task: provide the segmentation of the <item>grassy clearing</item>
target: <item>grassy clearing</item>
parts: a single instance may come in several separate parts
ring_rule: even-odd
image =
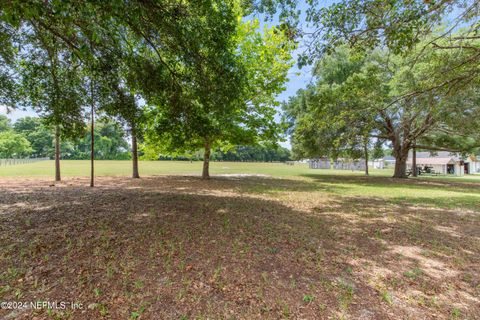
[[[359,196],[387,198],[398,204],[408,201],[413,204],[437,206],[443,208],[476,208],[479,201],[479,195],[475,187],[480,181],[480,175],[470,175],[462,177],[424,177],[402,181],[395,181],[389,178],[392,174],[392,170],[370,170],[371,176],[366,178],[362,172],[355,172],[343,170],[310,170],[306,164],[290,166],[280,163],[257,163],[211,162],[211,171],[212,175],[247,174],[267,175],[274,177],[282,177],[305,182],[299,184],[299,188],[310,192],[338,194],[344,196]],[[202,167],[202,162],[174,161],[140,161],[140,174],[144,176],[163,175],[200,175]],[[6,167],[0,167],[0,177],[9,178],[23,177],[30,178],[49,178],[54,176],[54,161],[45,161],[30,164]],[[96,176],[129,176],[131,171],[131,161],[96,161]],[[90,165],[89,161],[64,160],[62,164],[62,176],[67,177],[85,177],[89,175]],[[264,187],[260,185],[255,187],[255,192],[281,193],[285,189],[285,185],[279,185],[277,189],[270,186]]]
[[[206,319],[476,319],[480,313],[480,185],[475,178],[428,178],[394,181],[387,171],[377,171],[369,178],[359,173],[313,170],[300,165],[213,163],[212,173],[244,173],[273,175],[265,177],[218,176],[206,182],[191,174],[199,175],[201,163],[144,162],[142,166],[144,179],[135,181],[125,177],[99,177],[97,189],[88,188],[88,178],[68,178],[53,188],[50,178],[1,178],[0,195],[0,301],[64,300],[82,302],[83,310],[0,310],[0,318],[25,319]],[[102,175],[128,175],[130,162],[98,162],[96,171]],[[80,171],[79,162],[64,161],[64,174],[68,176]],[[22,172],[33,176],[51,163],[36,163]],[[82,162],[83,169],[88,173],[88,162]]]
[[[236,174],[240,173],[253,174],[263,174],[279,176],[287,176],[298,175],[304,173],[308,173],[308,167],[305,165],[289,166],[279,163],[246,163],[224,162],[211,162],[211,174]],[[200,175],[202,168],[202,162],[198,161],[194,162],[184,161],[140,161],[139,165],[141,175],[146,176],[156,175],[177,174]],[[5,167],[0,167],[0,177],[50,177],[54,175],[54,161],[44,161],[30,164]],[[131,161],[95,161],[96,176],[129,176],[131,173]],[[86,160],[64,160],[62,163],[62,175],[69,177],[85,177],[90,175],[90,162]]]
[[[290,176],[345,176],[349,177],[356,176],[363,176],[363,171],[354,172],[346,170],[310,170],[306,164],[297,164],[293,166],[289,166],[282,163],[252,163],[230,162],[211,162],[211,174],[262,174],[281,177]],[[142,176],[179,174],[192,175],[200,175],[202,168],[202,162],[198,161],[193,162],[185,161],[139,161],[140,172]],[[0,177],[33,177],[48,178],[54,176],[54,160],[21,165],[11,166],[0,166]],[[131,161],[120,161],[98,160],[95,163],[95,174],[98,176],[130,176],[131,172]],[[62,160],[61,165],[62,175],[68,177],[87,177],[90,173],[90,161],[86,160]],[[446,181],[480,182],[480,174],[478,175],[469,175],[462,177],[445,176],[429,177],[422,177],[422,179],[426,179]],[[371,176],[390,177],[394,172],[390,169],[378,170],[374,169],[370,169]]]

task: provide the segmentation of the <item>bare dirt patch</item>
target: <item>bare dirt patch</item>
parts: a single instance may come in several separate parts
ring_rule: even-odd
[[[137,181],[124,178],[99,178],[97,187],[91,190],[86,179],[69,179],[53,187],[49,181],[5,179],[0,187],[0,300],[5,301],[69,301],[81,303],[82,309],[50,310],[44,309],[0,310],[0,317],[7,319],[200,319],[320,319],[337,318],[360,319],[439,319],[460,318],[477,319],[480,312],[480,226],[479,211],[464,212],[444,209],[412,206],[379,198],[343,197],[325,192],[312,182],[264,177],[218,177],[207,182],[194,177],[148,177]],[[283,191],[269,194],[268,189]]]

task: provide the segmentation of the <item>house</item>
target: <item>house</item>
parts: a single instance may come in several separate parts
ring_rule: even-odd
[[[417,158],[416,163],[417,167],[422,168],[429,168],[435,171],[436,173],[445,175],[449,174],[453,174],[461,177],[464,173],[463,167],[461,161],[457,161],[454,157],[429,157],[427,158]],[[411,170],[412,166],[412,160],[410,157],[407,161],[407,169]]]
[[[480,173],[480,162],[475,156],[463,157],[458,154],[444,151],[438,152],[416,152],[416,163],[417,167],[429,167],[439,174],[451,174],[459,176],[466,174]],[[410,152],[407,162],[407,166],[410,170],[412,166],[412,152]]]
[[[469,174],[476,174],[480,173],[480,158],[474,155],[470,155],[465,161],[465,165],[466,173]]]

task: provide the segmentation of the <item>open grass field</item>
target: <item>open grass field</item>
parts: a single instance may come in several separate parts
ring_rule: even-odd
[[[264,174],[276,176],[295,176],[312,173],[306,164],[302,164],[293,166],[289,166],[282,163],[252,163],[230,162],[211,162],[211,173],[216,174]],[[186,161],[139,161],[140,174],[145,176],[156,175],[177,174],[200,175],[202,168],[202,161],[196,161],[192,162]],[[0,167],[0,177],[54,177],[54,160],[50,161],[43,161],[30,164]],[[101,161],[95,161],[96,175],[103,176],[130,176],[132,168],[131,161]],[[90,161],[86,160],[63,160],[61,163],[62,175],[66,176],[81,177],[87,177],[90,173]],[[391,175],[392,172],[388,170],[377,170],[374,174],[385,175]],[[338,174],[349,174],[352,172],[337,171]]]
[[[275,176],[296,176],[313,174],[342,175],[356,175],[363,176],[363,171],[356,172],[341,170],[313,170],[309,169],[307,164],[296,164],[293,166],[286,165],[282,163],[261,163],[255,162],[251,163],[233,162],[211,162],[211,173],[216,174],[263,174]],[[158,175],[175,175],[179,174],[192,175],[200,175],[202,168],[202,161],[196,161],[192,162],[186,161],[139,161],[140,174],[145,176]],[[42,161],[30,164],[10,166],[0,166],[0,177],[23,177],[32,178],[36,177],[49,178],[54,176],[54,160]],[[95,163],[95,174],[98,176],[131,176],[132,165],[130,160],[121,161],[97,160]],[[62,160],[61,167],[63,176],[72,177],[87,177],[90,173],[90,160]],[[424,177],[433,179],[463,181],[464,182],[480,182],[480,174],[476,175],[467,175],[463,177],[446,176],[428,177]],[[382,170],[370,169],[370,175],[390,177],[393,173],[393,169],[384,169]]]
[[[81,307],[74,309],[1,309],[0,318],[13,319],[480,319],[480,181],[479,177],[453,178],[438,177],[394,181],[388,170],[376,171],[369,178],[357,173],[329,170],[311,170],[301,165],[246,163],[212,163],[213,178],[209,181],[200,181],[201,162],[141,162],[141,180],[130,180],[130,161],[96,161],[97,188],[88,188],[88,161],[62,161],[64,181],[52,186],[53,162],[44,162],[0,169],[0,301],[76,301]]]
[[[211,171],[213,174],[244,173],[251,174],[290,175],[297,175],[303,173],[308,173],[308,168],[306,165],[296,166],[290,166],[280,163],[268,164],[270,163],[245,163],[223,162],[211,162]],[[139,161],[140,174],[146,176],[154,175],[177,174],[191,174],[200,175],[202,168],[202,161],[191,162],[187,161]],[[0,167],[0,177],[54,177],[54,160],[50,161],[42,161],[31,164],[12,166],[6,166]],[[131,176],[132,165],[131,161],[101,161],[95,161],[96,175],[103,176]],[[61,163],[62,174],[66,176],[85,177],[90,175],[90,161],[86,160],[63,160]]]

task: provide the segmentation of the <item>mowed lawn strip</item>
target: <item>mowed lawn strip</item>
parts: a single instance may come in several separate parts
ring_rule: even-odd
[[[276,176],[293,176],[312,173],[307,164],[298,164],[291,166],[281,163],[239,162],[218,162],[212,161],[210,170],[214,174],[262,174]],[[157,175],[186,174],[201,175],[202,167],[202,161],[139,161],[140,174],[144,176]],[[49,161],[42,161],[29,164],[10,166],[0,166],[0,177],[43,177],[48,178],[54,176],[54,160]],[[95,174],[98,176],[130,176],[132,171],[132,165],[131,161],[125,160],[121,161],[103,160],[97,160],[95,163]],[[90,161],[86,160],[61,160],[61,167],[62,175],[69,177],[87,177],[90,173]],[[390,170],[374,170],[373,174],[388,176],[392,173]],[[331,170],[337,174],[351,175],[352,171]],[[355,172],[356,175],[362,175],[362,172]],[[320,172],[325,170],[316,170],[313,172]]]
[[[229,162],[211,162],[211,171],[213,175],[253,175],[279,177],[304,181],[300,186],[310,192],[326,192],[346,196],[361,196],[387,198],[398,203],[408,201],[414,204],[436,206],[443,208],[477,208],[479,201],[478,187],[480,183],[480,175],[467,175],[462,177],[442,176],[423,176],[406,180],[395,180],[390,178],[393,170],[387,169],[379,170],[371,169],[369,177],[364,176],[363,171],[309,169],[307,164],[296,164],[292,166],[281,163]],[[200,175],[202,165],[201,161],[140,161],[140,172],[142,176],[163,175]],[[53,177],[54,171],[54,161],[43,161],[30,164],[0,167],[0,176],[7,180],[22,177],[33,179],[42,179]],[[95,162],[95,171],[97,176],[124,176],[128,177],[131,173],[131,161],[116,161],[100,160]],[[67,178],[88,176],[90,168],[90,162],[85,160],[63,160],[62,165],[62,175]],[[289,183],[285,183],[273,188],[269,186],[256,185],[252,191],[259,192],[263,191],[271,193],[282,192]]]

